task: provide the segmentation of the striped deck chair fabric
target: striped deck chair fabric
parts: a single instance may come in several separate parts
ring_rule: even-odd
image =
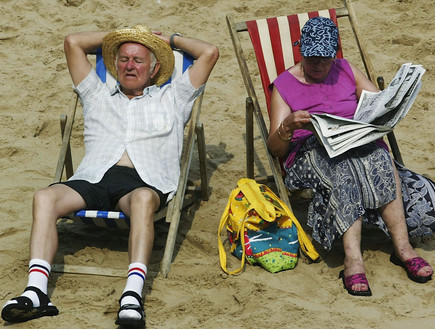
[[[130,225],[130,220],[123,212],[113,211],[89,210],[81,210],[74,212],[72,219],[77,219],[85,223],[101,227],[106,227],[124,229],[129,229]],[[194,58],[189,54],[178,51],[174,51],[175,63],[174,71],[170,79],[161,86],[163,86],[170,83],[182,75],[185,70],[191,65],[193,64]],[[115,78],[107,71],[102,58],[101,49],[98,49],[96,56],[96,71],[101,80],[106,83],[111,87],[115,86],[117,82]],[[164,216],[159,213],[157,218]]]
[[[247,21],[246,26],[251,39],[260,73],[263,89],[265,95],[268,113],[270,114],[270,100],[272,92],[270,85],[282,72],[301,61],[300,47],[299,42],[302,28],[310,18],[319,16],[331,18],[338,28],[337,16],[334,8],[321,11],[315,11],[306,13]],[[341,45],[337,53],[337,58],[343,58]],[[286,175],[280,159],[280,166],[282,175]]]
[[[235,22],[231,14],[226,15],[227,24],[238,63],[247,92],[246,103],[246,177],[255,179],[259,182],[274,182],[279,195],[284,202],[291,208],[288,192],[283,180],[282,159],[278,159],[268,152],[266,154],[273,177],[255,175],[254,118],[257,124],[263,145],[267,152],[267,139],[269,134],[266,121],[263,115],[263,110],[257,95],[257,87],[253,78],[256,74],[251,74],[250,69],[261,76],[261,82],[268,114],[270,115],[270,106],[271,90],[270,85],[283,71],[300,62],[301,58],[299,42],[302,28],[310,18],[320,16],[330,18],[339,28],[338,19],[345,19],[351,27],[354,41],[368,78],[374,83],[378,82],[378,86],[382,89],[383,79],[375,74],[369,55],[362,42],[356,20],[355,11],[348,0],[343,0],[343,6],[335,8],[290,15]],[[395,159],[404,164],[393,132],[387,135]],[[244,50],[241,36],[249,33],[250,46]],[[339,38],[339,46],[336,58],[343,58],[341,43]],[[257,66],[246,53],[251,54],[253,49]]]
[[[300,62],[301,58],[300,49],[298,42],[301,34],[301,30],[308,19],[319,16],[331,18],[338,27],[338,24],[335,9],[328,9],[330,10],[315,11],[307,13],[248,21],[246,23],[247,27],[256,56],[262,82],[263,90],[265,94],[268,111],[270,111],[270,104],[271,90],[269,86],[277,77],[283,71]],[[343,56],[340,46],[337,54],[337,58],[343,58]]]

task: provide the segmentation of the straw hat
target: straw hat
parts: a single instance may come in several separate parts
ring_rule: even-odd
[[[137,25],[129,29],[120,29],[109,33],[103,38],[102,49],[103,60],[109,72],[117,79],[117,75],[115,61],[118,49],[122,43],[132,42],[141,44],[151,50],[160,63],[160,68],[153,80],[156,85],[160,85],[167,81],[171,77],[174,67],[174,55],[169,45],[153,33],[147,26],[141,25]]]

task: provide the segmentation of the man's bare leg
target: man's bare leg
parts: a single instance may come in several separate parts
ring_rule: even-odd
[[[26,289],[22,295],[7,302],[2,310],[2,318],[9,322],[21,322],[33,319],[42,316],[57,315],[59,310],[51,303],[47,295],[47,285],[53,259],[57,250],[58,240],[56,221],[60,217],[85,206],[85,202],[79,194],[67,186],[59,184],[42,189],[36,192],[33,201],[33,221],[30,242],[30,251],[29,274],[28,283]]]
[[[130,219],[130,223],[129,244],[128,248],[129,252],[129,270],[126,285],[120,300],[120,308],[116,324],[125,325],[144,323],[144,314],[142,306],[142,292],[146,277],[154,241],[154,212],[159,208],[160,201],[157,193],[151,189],[147,188],[138,188],[121,198],[118,204],[120,208]]]
[[[82,197],[74,189],[62,184],[57,184],[37,191],[34,195],[33,202],[33,221],[30,242],[30,259],[37,258],[45,260],[51,264],[57,251],[58,241],[58,236],[56,223],[59,218],[79,209],[85,208],[86,204]]]

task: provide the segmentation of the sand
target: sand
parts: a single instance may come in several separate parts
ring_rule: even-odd
[[[173,260],[168,278],[158,275],[168,226],[163,222],[156,225],[157,236],[148,280],[145,286],[147,328],[400,328],[435,327],[435,281],[421,286],[407,279],[405,272],[388,261],[392,243],[381,233],[372,229],[364,229],[363,246],[365,263],[373,294],[371,298],[356,298],[347,294],[338,279],[338,273],[343,267],[343,252],[339,242],[329,254],[319,249],[323,260],[315,265],[301,261],[294,270],[271,274],[259,267],[247,266],[242,275],[227,277],[220,268],[217,247],[218,224],[229,194],[239,178],[245,175],[244,120],[245,90],[224,17],[229,13],[238,21],[341,6],[341,1],[311,0],[296,1],[224,0],[185,1],[167,0],[138,1],[134,0],[2,0],[0,4],[1,23],[0,28],[1,90],[0,107],[1,132],[0,247],[0,305],[22,292],[27,282],[28,246],[31,224],[31,202],[34,191],[53,182],[60,144],[59,116],[68,110],[72,86],[63,52],[63,38],[70,32],[90,30],[108,30],[144,23],[168,35],[174,32],[207,40],[220,47],[220,59],[207,84],[201,116],[205,129],[211,195],[209,202],[199,202],[183,213]],[[402,63],[410,61],[424,65],[427,71],[423,79],[423,87],[411,111],[395,130],[406,166],[435,180],[434,132],[435,118],[431,113],[435,105],[435,13],[432,0],[353,0],[360,31],[376,72],[388,82]],[[125,278],[52,273],[49,285],[50,298],[60,310],[59,316],[18,324],[13,328],[113,328],[120,295],[124,287]],[[106,268],[127,269],[127,233],[85,228],[81,226],[60,226],[60,247],[56,260],[70,264],[99,266]],[[75,167],[83,154],[81,136],[83,119],[76,119],[72,142]],[[435,266],[435,239],[413,241],[419,253]],[[270,173],[262,143],[256,130],[256,173],[262,175]],[[345,55],[361,68],[354,46],[343,41]],[[305,222],[304,202],[296,204],[300,222]],[[193,160],[191,176],[198,183],[198,163]],[[229,255],[229,265],[234,268],[239,262]]]

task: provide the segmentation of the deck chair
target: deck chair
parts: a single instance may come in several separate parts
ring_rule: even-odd
[[[347,18],[352,29],[354,38],[368,77],[373,83],[376,79],[380,89],[384,88],[382,77],[376,78],[370,59],[361,42],[357,26],[355,15],[349,2],[345,0],[343,7],[339,8],[292,15],[239,22],[236,23],[230,15],[226,16],[227,24],[248,96],[246,100],[246,144],[247,154],[246,158],[247,170],[247,177],[264,182],[275,181],[277,191],[283,201],[291,208],[287,190],[283,182],[281,161],[267,152],[267,154],[273,177],[254,177],[254,148],[253,117],[255,116],[264,146],[267,150],[266,144],[268,133],[260,104],[249,68],[259,72],[268,112],[269,114],[271,92],[268,87],[280,73],[299,62],[301,58],[299,47],[294,44],[299,40],[302,27],[309,18],[316,16],[324,16],[332,19],[338,27],[338,18]],[[248,32],[258,66],[258,71],[253,64],[249,67],[248,56],[243,52],[241,39],[244,33]],[[388,138],[393,155],[397,161],[404,164],[393,133],[389,133]],[[340,45],[337,57],[342,59],[343,53]]]
[[[207,176],[204,130],[203,125],[199,122],[199,118],[203,94],[201,94],[196,100],[193,106],[191,117],[185,129],[184,145],[180,164],[181,170],[178,187],[174,198],[159,212],[155,214],[155,221],[165,218],[170,224],[165,249],[160,270],[162,276],[167,277],[172,259],[181,213],[183,207],[194,202],[194,198],[199,189],[188,185],[188,176],[196,137],[198,151],[201,183],[200,190],[202,199],[206,201],[209,197],[209,190]],[[60,120],[61,125],[62,143],[55,175],[54,182],[60,182],[63,177],[64,168],[66,180],[73,175],[73,165],[70,141],[74,119],[78,103],[78,96],[74,91],[71,100],[69,114],[62,114]],[[94,210],[87,210],[83,209],[67,217],[72,220],[101,227],[107,227],[123,229],[129,229],[129,219],[123,212]],[[174,73],[166,84],[176,79],[192,64],[194,59],[189,54],[174,50],[175,64]],[[105,68],[100,49],[96,54],[96,71],[102,81],[112,86],[117,83],[115,79]],[[52,271],[100,275],[101,269],[94,272],[94,269],[63,264],[54,264]],[[117,271],[106,272],[106,276]]]

